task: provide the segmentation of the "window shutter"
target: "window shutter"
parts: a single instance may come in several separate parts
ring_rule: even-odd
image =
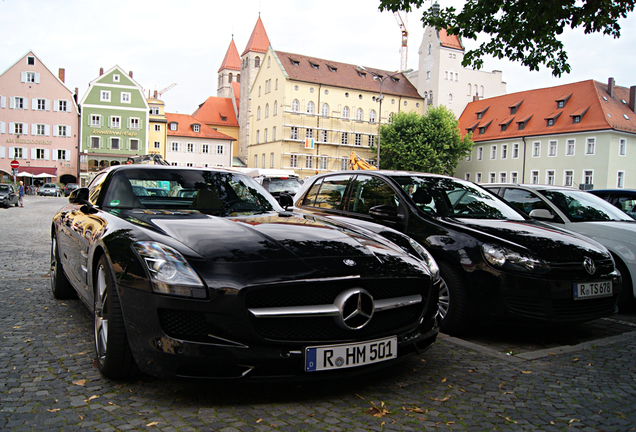
[[[72,126],[68,125],[66,127],[66,135],[64,136],[69,137],[71,137],[72,136],[71,131],[71,127]]]
[[[59,126],[60,125],[53,125],[53,129],[52,134],[53,137],[57,137],[58,136]]]
[[[22,110],[23,109],[27,110],[28,108],[28,98],[24,98],[24,102],[23,106]]]
[[[45,125],[45,136],[50,136],[50,125],[46,124],[48,125]]]
[[[53,100],[53,110],[54,112],[58,112],[59,102],[59,100]]]
[[[108,118],[108,126],[109,128],[113,126],[111,126],[112,118],[110,115]]]
[[[4,134],[5,132],[6,134],[6,128],[5,130],[6,125],[5,122],[0,122],[0,133]]]
[[[22,71],[21,74],[21,82],[24,83],[26,82],[26,72]]]
[[[5,158],[5,147],[1,147],[0,145],[0,158]]]
[[[93,117],[89,114],[87,114],[87,125],[90,126],[91,124],[91,117]]]
[[[30,109],[34,110],[37,110],[37,100],[38,99],[34,98],[32,100],[32,108]]]
[[[129,116],[127,119],[127,128],[130,129],[131,127],[131,119]]]
[[[36,124],[32,124],[31,127],[31,135],[36,135],[37,131],[37,126]]]
[[[49,160],[50,158],[50,149],[44,149],[44,158],[45,160]]]
[[[71,160],[71,156],[70,151],[65,151],[65,159],[66,161],[70,161]]]
[[[37,154],[37,150],[36,148],[32,148],[31,151],[31,155],[30,159],[32,160],[36,160]]]
[[[14,134],[15,128],[14,124],[16,123],[13,122],[9,122],[9,134]]]
[[[0,108],[6,108],[6,97],[4,96],[0,96]]]
[[[45,101],[45,109],[46,111],[50,111],[51,109],[50,104],[51,106],[51,101],[47,99]]]
[[[52,153],[52,155],[51,160],[55,161],[59,158],[57,158],[58,150],[56,149],[54,149]]]
[[[9,147],[9,157],[10,159],[14,159],[15,155],[14,147]]]
[[[40,73],[35,73],[35,83],[38,83],[39,85],[40,81]]]
[[[22,123],[23,127],[24,135],[27,135],[28,133],[28,123]]]
[[[9,109],[15,109],[15,97],[10,97],[9,99],[10,105]]]

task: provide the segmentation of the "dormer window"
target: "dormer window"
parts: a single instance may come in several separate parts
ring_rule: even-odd
[[[509,125],[506,124],[502,124],[500,125],[501,127],[501,131],[503,132],[507,130],[507,126]]]
[[[554,119],[548,119],[547,122],[547,126],[550,127],[554,125]]]
[[[171,122],[170,125],[170,130],[172,131],[176,131],[178,127],[178,123],[176,122]]]
[[[556,99],[557,105],[557,109],[561,109],[564,108],[572,94],[569,95],[558,99]]]
[[[518,130],[522,130],[525,129],[526,122],[519,122],[518,125]]]
[[[480,135],[485,134],[489,126],[492,122],[493,121],[491,121],[486,124],[482,126],[479,127],[479,133]]]
[[[557,108],[564,108],[565,106],[565,101],[561,100],[562,101],[557,101]]]
[[[573,123],[580,123],[581,119],[581,116],[579,115],[575,115],[577,116],[572,116],[573,120]]]
[[[193,124],[192,126],[193,132],[197,132],[196,133],[200,132],[200,125],[198,124]]]
[[[522,103],[524,101],[521,101],[513,105],[509,106],[510,111],[510,115],[515,115],[517,112],[519,107]]]
[[[292,64],[292,65],[296,66],[300,66],[300,61],[290,58],[290,60]]]
[[[221,120],[223,121],[227,121],[227,116],[222,116],[221,114]]]
[[[366,73],[358,70],[359,71],[357,71],[360,77],[364,78],[366,77]]]
[[[557,112],[553,113],[545,118],[546,122],[546,126],[549,127],[554,126],[555,123],[559,116],[561,115],[562,111]]]
[[[328,69],[331,72],[335,72],[333,73],[337,72],[337,68],[333,66],[329,65],[327,65]]]
[[[399,83],[399,78],[392,76],[391,75],[391,80],[395,83]]]
[[[477,119],[482,119],[485,113],[489,108],[490,107],[486,107],[481,110],[477,112],[476,111]]]
[[[313,69],[317,69],[315,70],[319,69],[319,65],[310,61],[311,62],[309,62]]]
[[[581,122],[584,115],[590,107],[586,107],[588,108],[580,109],[576,110],[575,112],[570,115],[573,124],[577,124]]]
[[[114,74],[112,75],[113,81],[114,82],[120,82],[120,75],[118,74]]]
[[[532,117],[532,115],[526,117],[521,119],[522,120],[517,121],[518,126],[518,130],[523,130],[529,121]]]

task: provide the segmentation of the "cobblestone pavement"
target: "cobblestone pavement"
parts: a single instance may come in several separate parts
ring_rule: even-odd
[[[79,301],[59,301],[51,297],[48,279],[50,217],[64,202],[64,198],[26,197],[26,208],[0,209],[0,329],[2,336],[0,347],[0,430],[71,430],[254,431],[292,431],[471,430],[546,430],[623,431],[636,429],[636,332],[628,331],[563,350],[553,347],[537,358],[503,354],[496,348],[444,336],[427,352],[391,369],[350,380],[270,384],[168,381],[145,376],[133,381],[113,381],[101,377],[94,365],[91,316]]]

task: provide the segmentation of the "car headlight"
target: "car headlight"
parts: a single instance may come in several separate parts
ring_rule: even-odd
[[[490,244],[482,244],[481,248],[485,260],[494,267],[503,268],[508,268],[512,270],[530,271],[542,273],[549,271],[549,265],[544,261],[529,254],[517,252],[501,246]]]
[[[440,276],[440,272],[439,267],[437,263],[430,253],[420,244],[412,239],[408,239],[411,245],[420,256],[426,263],[430,271],[433,282],[437,281]]]
[[[195,298],[206,298],[207,294],[204,284],[180,253],[171,247],[155,242],[138,242],[132,246],[145,265],[150,275],[153,291],[158,293],[179,296]]]

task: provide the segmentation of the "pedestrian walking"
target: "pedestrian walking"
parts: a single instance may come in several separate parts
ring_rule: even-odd
[[[25,189],[23,183],[23,181],[20,181],[19,184],[19,207],[24,207],[24,201]]]

